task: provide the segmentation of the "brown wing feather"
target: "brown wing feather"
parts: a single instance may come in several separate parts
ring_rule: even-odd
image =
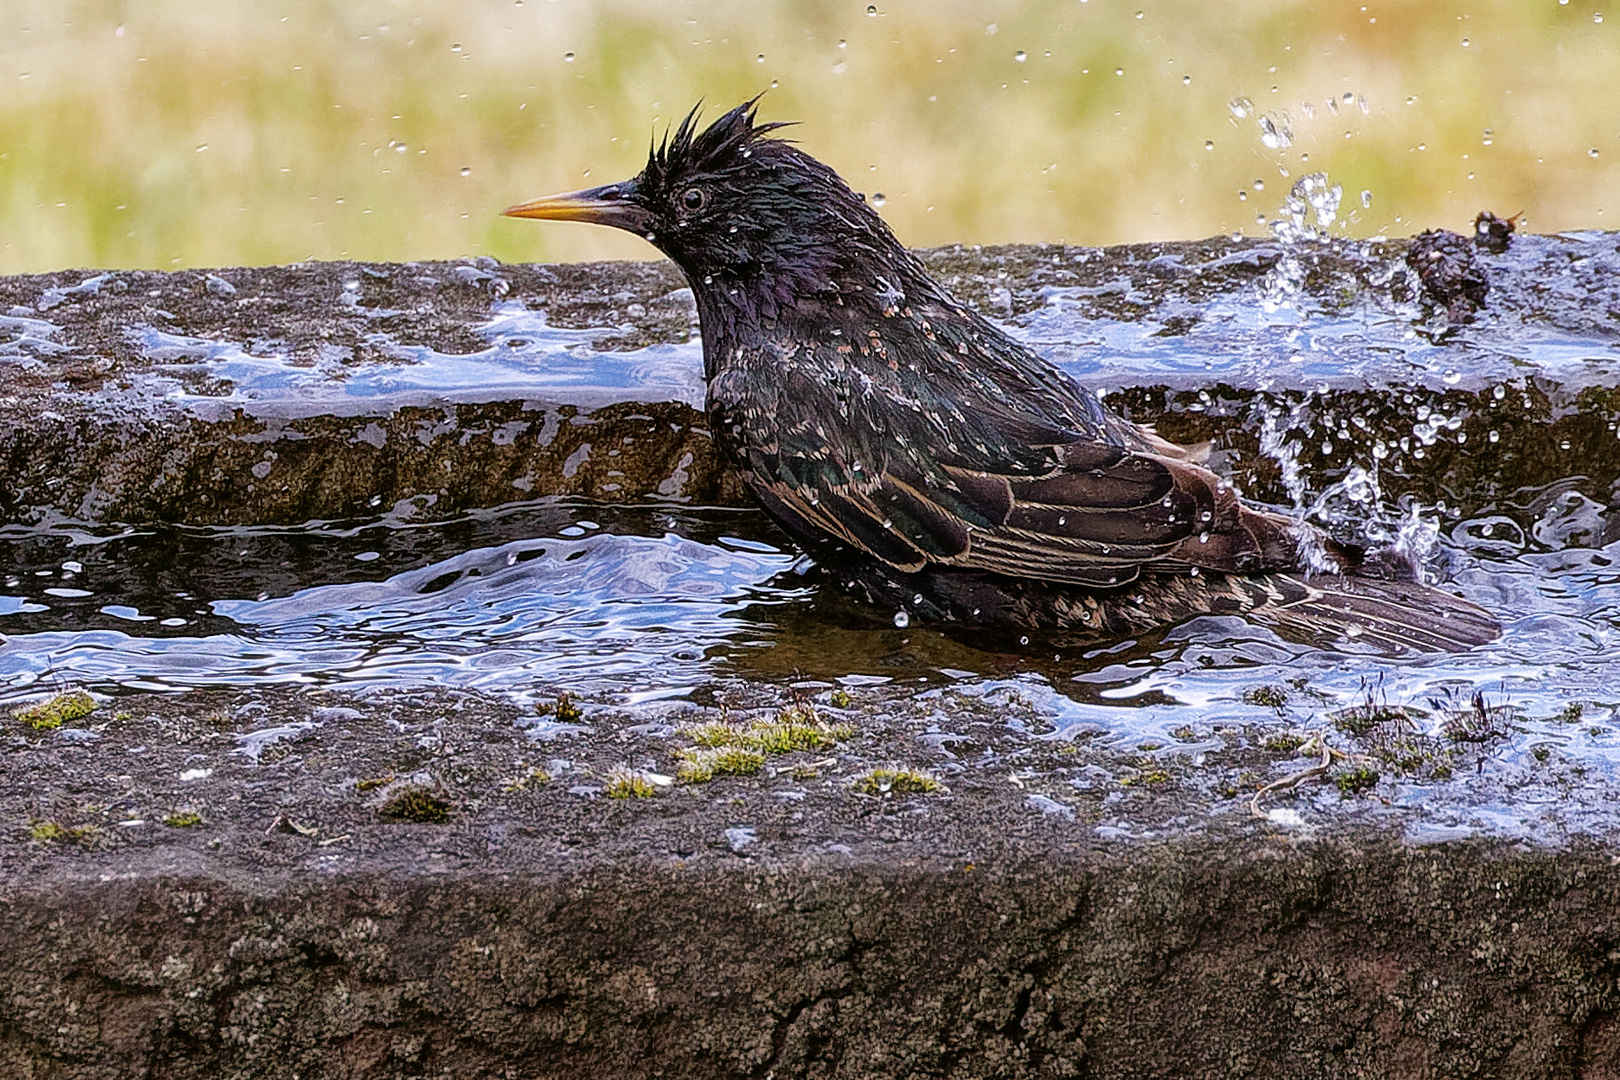
[[[934,564],[1010,576],[1105,589],[1135,581],[1144,570],[1174,571],[1197,567],[1218,573],[1295,569],[1298,559],[1291,521],[1244,508],[1230,487],[1203,467],[1184,460],[1094,442],[1063,447],[1065,466],[1039,476],[1020,476],[948,466],[932,478],[906,461],[896,461],[883,473],[860,482],[812,489],[783,483],[751,485],[765,507],[800,538],[830,538],[909,574]]]

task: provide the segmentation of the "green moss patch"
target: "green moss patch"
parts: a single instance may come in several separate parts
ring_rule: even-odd
[[[718,775],[747,775],[759,772],[765,765],[765,755],[762,751],[735,746],[723,745],[678,751],[676,779],[683,783],[699,783],[711,780]]]
[[[1262,743],[1263,748],[1269,752],[1293,755],[1306,741],[1305,737],[1293,732],[1285,732],[1268,736]]]
[[[164,825],[173,828],[193,828],[202,825],[203,821],[200,815],[194,812],[186,811],[168,815],[163,820]]]
[[[1369,767],[1357,767],[1340,772],[1335,778],[1336,785],[1342,797],[1349,798],[1361,795],[1378,784],[1379,774]]]
[[[656,794],[656,787],[643,773],[624,768],[616,768],[610,772],[605,789],[605,794],[612,799],[649,798]]]
[[[944,791],[944,785],[936,778],[925,772],[909,769],[875,768],[857,777],[850,788],[860,794],[876,796],[892,794],[926,794]]]
[[[13,715],[18,721],[37,731],[54,730],[90,715],[97,708],[94,699],[85,691],[73,691],[17,710]]]
[[[1243,699],[1247,704],[1275,709],[1280,709],[1284,707],[1288,700],[1287,692],[1281,687],[1273,685],[1263,685],[1250,688],[1244,692]]]
[[[731,747],[756,751],[769,755],[783,754],[795,751],[828,749],[855,736],[855,729],[849,724],[827,724],[811,707],[795,706],[781,710],[772,720],[756,720],[744,726],[721,721],[713,721],[685,728],[682,733],[699,745],[712,748]]]
[[[558,722],[567,723],[576,723],[583,719],[584,714],[582,708],[568,692],[561,692],[554,703],[548,703],[538,706],[537,711],[538,715],[554,717]]]
[[[451,811],[451,805],[429,789],[421,786],[411,786],[403,789],[384,802],[378,810],[378,817],[385,821],[410,823],[437,824],[448,822]]]
[[[99,829],[94,825],[69,826],[55,820],[37,820],[30,823],[29,834],[32,840],[42,843],[76,844],[82,847],[91,847],[100,836]]]

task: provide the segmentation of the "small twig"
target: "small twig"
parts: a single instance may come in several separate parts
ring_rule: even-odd
[[[1257,790],[1251,799],[1250,808],[1254,816],[1269,820],[1268,816],[1261,808],[1261,799],[1274,791],[1292,790],[1307,779],[1324,775],[1335,757],[1346,757],[1343,752],[1335,750],[1328,745],[1324,733],[1319,731],[1300,747],[1302,751],[1310,748],[1314,741],[1321,749],[1321,759],[1317,764],[1299,772],[1268,784]]]

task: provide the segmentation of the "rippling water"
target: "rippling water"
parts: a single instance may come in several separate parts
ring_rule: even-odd
[[[1414,777],[1399,790],[1407,805],[1439,798],[1421,825],[1442,838],[1448,825],[1526,835],[1577,828],[1587,813],[1601,815],[1601,790],[1620,765],[1620,650],[1620,543],[1586,547],[1590,532],[1560,533],[1542,516],[1498,512],[1471,517],[1439,540],[1436,555],[1462,592],[1499,615],[1506,631],[1499,641],[1466,654],[1396,658],[1355,655],[1285,639],[1238,619],[1204,617],[1139,640],[1082,646],[1046,641],[1001,646],[928,628],[897,629],[884,616],[844,600],[753,511],[609,506],[544,500],[439,523],[377,522],[281,529],[0,530],[0,702],[70,683],[102,692],[307,683],[356,689],[441,687],[484,690],[533,704],[565,690],[637,710],[743,674],[823,685],[898,682],[977,695],[1018,694],[1050,713],[1049,738],[1100,738],[1129,751],[1195,755],[1220,745],[1186,733],[1280,721],[1307,727],[1376,698],[1407,709],[1414,733],[1439,739],[1477,694],[1504,718],[1502,735],[1464,787]],[[1281,688],[1291,703],[1275,713],[1253,701],[1256,687]],[[1552,753],[1587,781],[1537,768]]]

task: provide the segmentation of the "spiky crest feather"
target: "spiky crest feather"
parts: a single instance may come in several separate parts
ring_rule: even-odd
[[[757,142],[763,141],[770,133],[794,125],[789,122],[754,123],[761,94],[731,109],[699,133],[696,124],[704,103],[700,100],[672,132],[667,131],[661,143],[650,148],[648,163],[644,175],[656,183],[662,183],[678,171],[705,171],[722,165],[726,160]]]

